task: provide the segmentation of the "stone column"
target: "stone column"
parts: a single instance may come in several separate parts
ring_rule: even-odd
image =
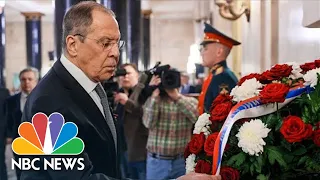
[[[4,6],[0,6],[0,85],[1,87],[5,87],[6,85],[4,77],[5,59],[5,21]],[[1,177],[1,172],[0,175]]]
[[[127,41],[128,61],[137,65],[140,70],[143,65],[143,63],[142,63],[140,50],[141,46],[141,2],[136,0],[128,0],[127,3],[127,13],[128,11],[127,18]]]
[[[98,0],[99,3],[102,4],[113,11],[115,13],[119,26],[121,34],[121,40],[124,40],[126,43],[127,44],[127,4],[127,0]],[[119,65],[129,62],[127,60],[127,46],[126,44],[123,49],[120,52],[120,58],[118,66]]]
[[[146,10],[142,10],[143,18],[142,17],[143,31],[142,29],[143,33],[143,44],[142,48],[143,56],[143,66],[144,70],[145,70],[149,69],[150,63],[150,16],[152,12],[151,8]]]
[[[26,20],[26,37],[27,61],[27,65],[36,68],[41,72],[42,63],[41,52],[41,16],[43,16],[43,14],[38,12],[23,12],[22,14],[25,16]]]

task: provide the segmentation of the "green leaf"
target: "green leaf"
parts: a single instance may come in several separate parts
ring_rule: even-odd
[[[273,129],[277,123],[278,121],[278,117],[276,115],[272,114],[271,114],[269,115],[268,115],[266,119],[266,123],[268,128]]]
[[[283,157],[285,161],[285,162],[289,163],[293,163],[292,162],[295,156],[288,154],[284,154]]]
[[[279,119],[276,125],[275,130],[275,131],[279,131],[281,127],[283,122],[281,118],[280,121]]]
[[[251,164],[250,168],[250,172],[253,177],[254,172],[254,168],[255,170],[254,165],[255,164]]]
[[[246,154],[243,152],[242,152],[238,153],[239,154],[233,156],[227,161],[227,165],[230,166],[231,166],[235,165],[237,168],[241,166],[246,159]]]
[[[241,174],[244,175],[242,174],[247,174],[249,172],[250,168],[250,167],[249,163],[245,163],[247,164],[243,164],[241,170],[242,168],[242,170]]]
[[[301,158],[300,159],[297,164],[299,166],[306,162],[306,160],[310,157],[307,156],[305,156]]]
[[[261,167],[264,165],[263,159],[263,155],[259,155],[257,158],[258,165]]]
[[[294,152],[293,150],[292,155],[300,156],[306,153],[307,153],[307,151],[305,147],[301,145],[300,147],[299,145],[299,149],[298,147]]]
[[[292,144],[291,144],[284,139],[282,139],[281,142],[282,147],[286,148],[287,150],[291,152]]]
[[[268,158],[271,165],[272,165],[277,161],[281,167],[287,168],[287,165],[283,158],[282,154],[281,154],[279,149],[277,147],[273,146],[267,146],[266,149],[268,152]]]
[[[269,177],[266,176],[262,174],[260,174],[257,176],[257,180],[269,180]]]
[[[255,161],[253,164],[255,168],[255,170],[257,173],[261,173],[261,171],[262,167],[260,165],[259,167],[258,161]]]

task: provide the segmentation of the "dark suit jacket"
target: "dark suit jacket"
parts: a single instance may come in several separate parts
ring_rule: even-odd
[[[13,138],[19,137],[18,130],[19,125],[21,124],[21,120],[22,114],[20,107],[20,103],[21,93],[18,93],[8,98],[5,102],[5,120],[7,123],[7,127],[6,136],[15,139]]]
[[[31,171],[26,171],[22,172],[21,180],[45,180],[49,179],[53,180],[64,179],[68,180],[97,179],[110,179],[107,177],[120,178],[119,163],[119,153],[116,153],[113,137],[107,123],[99,109],[90,96],[65,68],[60,61],[57,61],[47,74],[38,84],[28,97],[23,114],[23,121],[27,121],[31,122],[33,115],[39,112],[43,112],[48,116],[54,112],[59,112],[64,116],[65,122],[74,122],[78,128],[78,135],[76,136],[83,140],[85,147],[84,152],[80,155],[75,157],[83,157],[85,160],[85,169],[82,171],[77,171],[75,167],[74,171],[69,170],[55,171],[51,170]],[[117,149],[119,149],[119,142],[118,145]],[[47,156],[46,156],[46,158],[52,158]]]
[[[9,91],[5,88],[0,88],[0,179],[6,179],[7,177],[6,173],[5,158],[5,150],[6,140],[5,142],[6,122],[4,116],[4,105],[5,99],[9,97],[10,96]]]

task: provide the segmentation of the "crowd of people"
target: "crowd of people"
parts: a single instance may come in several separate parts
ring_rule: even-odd
[[[138,70],[135,64],[123,64],[119,67],[125,70],[126,74],[118,77],[119,89],[112,94],[112,102],[108,99],[107,86],[103,83],[113,77],[119,61],[119,50],[124,46],[114,12],[98,3],[87,1],[78,4],[70,8],[64,17],[63,26],[63,54],[46,75],[39,81],[39,72],[33,68],[27,68],[20,72],[21,92],[10,97],[8,92],[2,99],[4,120],[0,123],[2,128],[0,132],[4,132],[1,137],[3,141],[0,162],[2,178],[6,178],[3,147],[19,136],[18,127],[23,122],[31,122],[33,115],[39,112],[49,115],[55,112],[61,113],[66,121],[74,122],[78,127],[78,137],[82,139],[85,145],[85,149],[78,157],[84,158],[85,169],[82,171],[62,169],[61,171],[47,170],[34,170],[22,171],[16,170],[17,178],[22,180],[63,179],[137,179],[142,180],[179,179],[221,179],[221,176],[194,173],[186,174],[184,154],[184,150],[192,135],[192,128],[200,114],[209,111],[212,101],[218,94],[227,93],[236,85],[237,79],[227,65],[226,60],[232,46],[241,44],[226,36],[209,25],[205,24],[205,37],[202,43],[201,54],[203,58],[203,65],[210,70],[207,78],[198,84],[190,84],[189,75],[184,72],[180,72],[179,87],[171,88],[164,87],[160,75],[153,75],[146,84],[146,75]],[[37,158],[43,161],[44,156],[28,156],[32,159]],[[199,93],[199,99],[189,94]],[[151,93],[147,97],[145,93],[146,89]],[[145,100],[141,100],[141,96],[146,96]],[[50,155],[44,158],[52,158]],[[16,160],[19,155],[15,155]]]

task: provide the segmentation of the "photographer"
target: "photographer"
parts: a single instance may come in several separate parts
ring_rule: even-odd
[[[147,100],[144,106],[143,123],[149,130],[149,135],[147,145],[148,156],[147,159],[147,180],[158,179],[175,179],[185,174],[185,163],[183,155],[185,147],[190,139],[191,137],[190,131],[198,116],[197,109],[197,105],[198,101],[194,98],[184,96],[179,93],[180,81],[180,76],[176,76],[177,79],[172,79],[172,81],[178,81],[179,83],[176,88],[167,88],[160,85],[160,87],[153,91],[152,95]],[[151,83],[160,81],[160,77],[152,78]]]
[[[132,64],[125,64],[121,67],[126,70],[126,75],[119,78],[120,82],[123,92],[117,93],[115,96],[114,100],[119,103],[117,106],[118,112],[122,121],[125,139],[127,144],[128,160],[128,178],[143,180],[145,180],[146,172],[146,158],[147,154],[146,150],[146,146],[148,135],[148,130],[144,126],[142,122],[142,117],[143,111],[142,106],[137,102],[138,94],[134,93],[140,90],[138,89],[143,87],[139,86],[138,83],[139,73],[136,65]]]

